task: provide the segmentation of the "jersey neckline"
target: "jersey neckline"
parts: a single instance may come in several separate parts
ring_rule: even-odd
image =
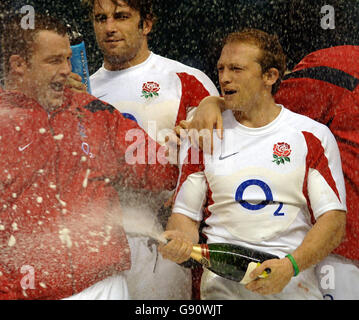
[[[237,130],[243,134],[247,135],[256,136],[268,134],[268,133],[273,131],[274,130],[278,127],[278,123],[280,123],[286,111],[285,107],[281,104],[277,104],[277,106],[281,107],[281,110],[277,117],[267,125],[257,128],[253,128],[245,126],[238,122],[235,118],[232,112],[232,110],[227,110],[223,112],[223,118],[227,120],[229,127],[224,129],[229,129],[229,128]]]
[[[154,56],[154,54],[151,50],[150,53],[147,59],[141,63],[130,67],[125,69],[112,71],[105,68],[103,63],[101,68],[105,75],[111,75],[111,76],[115,74],[123,74],[134,71],[135,70],[141,68],[150,62]]]

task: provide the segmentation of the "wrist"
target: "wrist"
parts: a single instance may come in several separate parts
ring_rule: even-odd
[[[292,267],[293,272],[293,276],[296,277],[299,273],[300,271],[297,263],[293,256],[290,254],[289,254],[285,256],[289,261]]]
[[[219,102],[218,100],[219,106],[221,113],[225,111],[226,110],[224,100],[223,98],[219,98]]]

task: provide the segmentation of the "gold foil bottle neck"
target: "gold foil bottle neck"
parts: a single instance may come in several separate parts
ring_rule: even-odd
[[[211,266],[210,261],[210,260],[206,258],[203,254],[203,250],[208,250],[203,248],[202,249],[201,245],[194,245],[192,249],[191,256],[191,258],[195,260],[201,264],[205,267],[207,267],[207,268]]]

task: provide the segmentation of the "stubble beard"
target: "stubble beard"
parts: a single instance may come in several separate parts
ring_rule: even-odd
[[[131,62],[131,60],[135,58],[136,54],[135,52],[131,54],[112,55],[108,55],[104,54],[104,58],[107,63],[111,66],[111,69],[124,69],[130,66]]]
[[[63,105],[64,101],[64,91],[61,98],[56,98],[56,99],[50,95],[47,95],[40,98],[39,99],[38,101],[41,106],[48,112],[52,112],[59,108]]]
[[[103,53],[105,62],[110,66],[112,70],[118,70],[125,69],[132,66],[132,62],[140,52],[142,45],[142,41],[138,41],[138,42],[134,44],[135,45],[123,49],[123,50],[116,54],[109,54],[106,50],[105,48],[101,48]]]

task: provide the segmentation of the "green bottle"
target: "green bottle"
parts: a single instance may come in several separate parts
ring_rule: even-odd
[[[213,243],[209,244],[198,244],[193,246],[191,258],[203,265],[204,267],[221,276],[228,279],[240,282],[243,284],[249,283],[248,274],[263,261],[271,259],[279,259],[279,257],[268,253],[255,250],[233,244],[221,243]],[[270,269],[268,268],[258,277],[265,278],[270,273]]]

